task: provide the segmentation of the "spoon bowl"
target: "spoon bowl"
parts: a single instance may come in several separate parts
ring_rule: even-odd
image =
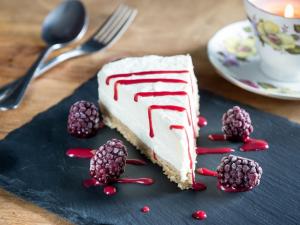
[[[76,0],[69,0],[62,3],[54,10],[48,14],[44,21],[42,29],[42,37],[45,42],[49,45],[66,44],[79,38],[85,33],[87,26],[87,18],[84,6],[80,1]]]

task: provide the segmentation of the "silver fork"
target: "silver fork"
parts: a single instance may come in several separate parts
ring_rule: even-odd
[[[49,70],[55,66],[69,59],[93,53],[104,50],[109,47],[121,37],[122,35],[128,28],[134,19],[138,11],[125,5],[120,5],[113,13],[95,33],[86,41],[77,47],[58,56],[50,60],[42,65],[40,69],[36,72],[35,78],[41,76],[45,72]],[[22,81],[22,78],[21,78],[5,86],[0,89],[0,110],[3,111],[17,108],[20,104],[22,100],[22,95],[20,98],[20,92],[18,89],[19,85]]]

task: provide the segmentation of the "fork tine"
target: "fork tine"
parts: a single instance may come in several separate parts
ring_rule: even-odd
[[[109,18],[106,19],[106,20],[100,28],[94,33],[93,38],[96,39],[97,39],[107,31],[108,28],[109,30],[111,25],[115,20],[126,7],[123,3],[122,5],[118,6],[118,7]]]
[[[122,28],[125,26],[125,28],[127,28],[126,24],[129,22],[130,24],[135,15],[136,15],[136,11],[132,9],[128,8],[128,10],[127,12],[119,22],[111,31],[104,40],[105,45],[106,44],[111,41],[113,37],[121,31],[122,31]]]
[[[103,43],[105,39],[114,28],[116,26],[120,23],[120,20],[121,22],[123,18],[128,12],[129,9],[126,5],[123,10],[119,13],[111,23],[108,29],[100,35],[97,35],[96,39],[101,42]]]
[[[128,28],[130,26],[134,19],[137,14],[137,10],[135,9],[133,9],[129,17],[125,21],[119,28],[119,30],[116,30],[111,36],[110,40],[107,41],[107,47],[109,47],[117,41],[123,34]]]

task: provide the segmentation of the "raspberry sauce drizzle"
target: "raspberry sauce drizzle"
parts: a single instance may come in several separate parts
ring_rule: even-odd
[[[154,92],[139,92],[134,95],[134,101],[137,102],[138,102],[139,97],[153,97],[170,96],[187,96],[187,92],[183,91],[158,91]]]
[[[77,148],[75,149],[71,149],[67,150],[66,155],[70,157],[83,158],[92,158],[94,155],[95,150],[90,149],[86,148]],[[144,165],[148,164],[143,160],[139,159],[127,159],[126,162],[126,164],[137,165]]]
[[[199,210],[195,211],[192,215],[192,217],[198,220],[203,220],[207,218],[207,215],[205,211],[201,210]]]
[[[152,105],[148,107],[148,113],[149,129],[150,129],[149,134],[149,135],[152,139],[154,136],[153,124],[152,119],[152,110],[169,110],[181,112],[186,111],[186,109],[184,107],[172,105]],[[188,115],[187,114],[187,118],[189,122],[189,125],[191,122]]]
[[[96,179],[90,178],[92,179],[87,179],[83,181],[83,185],[86,189],[87,188],[98,186],[102,186],[101,182],[100,184]],[[117,191],[116,187],[112,186],[113,185],[108,185],[103,188],[103,193],[107,195],[114,195]]]
[[[240,147],[240,150],[243,151],[260,151],[265,150],[269,148],[269,144],[265,140],[250,138],[251,137],[246,137],[243,141],[244,144]],[[224,134],[211,134],[207,137],[211,140],[214,141],[230,141],[231,139]]]
[[[137,165],[146,165],[147,164],[144,160],[138,159],[127,159],[126,162],[126,164]]]
[[[113,182],[125,184],[135,184],[148,185],[152,185],[154,182],[154,180],[150,178],[117,178],[119,179],[115,179]],[[83,181],[83,186],[87,188],[95,186],[101,186],[104,184],[102,184],[95,179],[94,178],[90,178]]]
[[[133,76],[143,76],[148,75],[171,74],[189,74],[189,78],[191,87],[192,93],[194,93],[194,88],[192,82],[192,77],[188,70],[159,70],[157,71],[144,71],[128,73],[119,74],[115,74],[111,75],[106,78],[106,85],[109,85],[110,80],[116,78],[125,78]]]
[[[174,129],[184,129],[184,126],[180,125],[170,125],[169,129],[171,130]]]
[[[194,123],[192,117],[192,110],[191,106],[190,97],[187,93],[188,92],[182,91],[158,91],[154,92],[139,92],[134,95],[134,101],[137,102],[138,102],[139,97],[153,97],[170,96],[187,96],[188,100],[189,108],[190,119],[188,120],[192,121],[192,124],[194,132],[194,137],[196,137],[196,132]]]
[[[198,147],[196,148],[196,152],[198,155],[207,154],[222,154],[231,153],[235,151],[234,149],[225,147],[221,148],[210,148],[202,147]]]
[[[226,135],[222,134],[211,134],[207,137],[211,140],[214,141],[226,141],[227,139]]]
[[[175,129],[183,130],[185,133],[186,138],[188,146],[188,154],[190,163],[190,167],[192,178],[192,188],[196,191],[201,191],[206,189],[207,188],[206,185],[200,182],[196,182],[195,179],[195,175],[193,169],[193,163],[190,150],[189,137],[186,130],[184,126],[180,125],[170,125],[170,130]]]
[[[74,149],[68,149],[66,153],[66,155],[70,157],[83,158],[92,158],[94,155],[94,153],[92,149],[84,148],[76,148]]]
[[[117,190],[116,187],[109,185],[110,186],[105,186],[103,190],[104,194],[109,195],[109,196],[112,195],[116,194]]]
[[[207,126],[207,121],[205,117],[201,116],[199,116],[198,119],[198,125],[200,128],[206,126]]]
[[[144,83],[154,83],[158,82],[169,83],[182,83],[186,84],[188,83],[184,80],[178,79],[158,78],[150,78],[148,79],[141,79],[123,80],[117,80],[114,84],[114,100],[117,101],[118,99],[118,86],[121,85],[128,85]]]
[[[193,190],[198,191],[202,191],[207,189],[207,186],[203,183],[199,182],[195,182],[195,180],[193,180],[193,185],[192,186]],[[194,177],[193,179],[195,179]]]
[[[154,182],[154,180],[150,178],[119,178],[115,180],[115,182],[127,184],[137,184],[148,185],[152,185]]]
[[[213,171],[206,168],[200,168],[196,169],[197,173],[204,176],[210,176],[217,177],[218,175],[216,171]]]
[[[164,70],[166,71],[160,70],[162,71],[144,71],[128,73],[121,74],[117,74],[111,75],[106,78],[106,85],[109,85],[109,83],[111,79],[120,78],[124,78],[134,76],[154,75],[159,74],[181,74],[190,72],[187,70]]]
[[[95,179],[93,178],[88,179],[84,180],[82,184],[83,184],[84,187],[87,188],[95,186],[102,186],[102,184]]]
[[[268,143],[264,140],[254,139],[250,138],[246,138],[244,141],[244,144],[240,148],[241,151],[258,151],[267,150],[269,147]]]

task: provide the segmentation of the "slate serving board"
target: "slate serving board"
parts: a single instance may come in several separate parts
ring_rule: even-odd
[[[300,224],[300,156],[299,152],[300,140],[300,125],[291,122],[283,118],[259,111],[247,106],[243,106],[251,115],[255,128],[254,137],[264,138],[269,141],[270,149],[264,152],[252,152],[244,153],[238,151],[234,154],[256,159],[264,169],[261,185],[252,191],[244,193],[226,193],[216,190],[216,178],[197,176],[197,178],[207,184],[208,188],[205,192],[181,191],[162,174],[160,167],[154,165],[149,162],[147,166],[139,167],[128,165],[124,177],[151,177],[155,179],[155,184],[151,186],[145,186],[133,184],[115,184],[119,192],[114,196],[104,196],[101,187],[86,189],[81,186],[81,181],[88,177],[89,160],[68,158],[64,154],[69,147],[88,147],[95,148],[104,143],[111,138],[118,138],[124,141],[128,147],[129,153],[129,158],[145,158],[136,151],[117,131],[106,128],[102,129],[95,138],[87,139],[77,139],[68,135],[66,131],[66,119],[70,105],[78,100],[84,99],[97,102],[97,83],[95,77],[77,89],[73,94],[45,112],[36,116],[31,122],[12,132],[0,143],[0,186],[9,191],[23,198],[66,218],[76,224],[164,224],[224,224],[228,225],[247,224],[281,224]],[[227,146],[238,148],[239,144],[233,143],[220,143],[212,142],[207,139],[208,134],[220,131],[220,119],[223,112],[237,103],[222,98],[205,91],[201,91],[201,112],[208,120],[208,126],[202,129],[199,145],[212,147]],[[221,159],[221,155],[198,156],[198,166],[215,169]],[[205,210],[208,216],[206,220],[200,222],[191,217],[192,212],[199,209]],[[151,213],[143,214],[139,210],[145,205],[151,206]]]

